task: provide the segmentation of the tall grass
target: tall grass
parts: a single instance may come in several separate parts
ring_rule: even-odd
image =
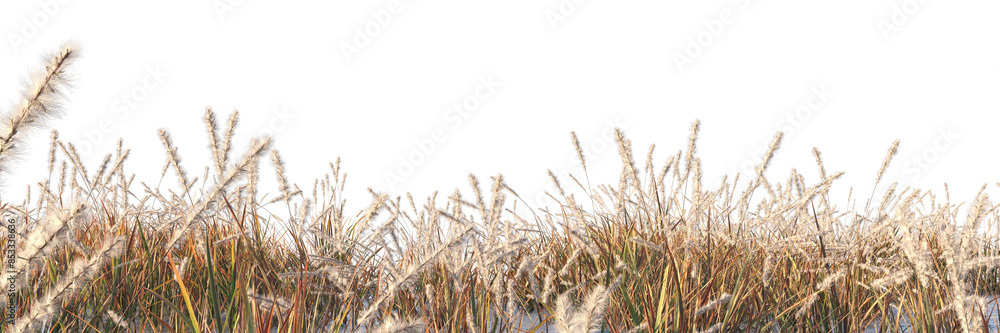
[[[204,118],[212,163],[200,177],[190,177],[166,129],[159,133],[166,154],[161,176],[175,178],[177,186],[138,184],[126,169],[129,150],[122,145],[89,171],[80,160],[73,145],[52,135],[48,177],[34,186],[37,197],[0,205],[20,222],[16,244],[0,243],[0,251],[17,253],[16,313],[4,316],[3,332],[331,332],[354,331],[401,332],[711,332],[742,331],[855,332],[868,328],[878,331],[982,331],[997,309],[985,306],[998,291],[1000,255],[997,208],[981,190],[966,205],[917,189],[891,186],[882,196],[872,194],[864,211],[842,211],[830,199],[829,190],[842,173],[827,173],[818,150],[813,150],[821,178],[810,182],[794,169],[785,181],[770,181],[764,174],[782,139],[779,132],[752,180],[724,180],[718,189],[704,188],[696,146],[700,123],[694,122],[688,146],[657,167],[651,160],[659,154],[650,146],[644,165],[635,160],[631,143],[620,130],[616,133],[622,165],[619,184],[591,185],[577,135],[570,136],[585,170],[569,184],[556,183],[555,207],[528,207],[500,174],[485,182],[470,174],[470,189],[422,199],[371,191],[371,205],[353,215],[344,211],[345,176],[338,161],[308,189],[289,181],[282,158],[267,137],[253,139],[238,158],[229,159],[242,144],[232,141],[239,115],[234,111],[223,129],[210,108]],[[5,155],[26,138],[22,133],[55,110],[65,67],[77,52],[69,45],[29,84],[25,99],[5,118],[0,170],[13,170]],[[279,186],[269,200],[258,187],[261,162],[274,164]],[[876,177],[878,184],[899,143],[894,143]]]

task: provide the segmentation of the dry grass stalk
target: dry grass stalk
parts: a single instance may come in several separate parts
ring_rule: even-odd
[[[46,61],[43,69],[31,73],[29,78],[24,83],[24,89],[18,102],[12,111],[5,114],[0,121],[0,172],[10,172],[12,163],[17,157],[19,150],[25,143],[25,133],[38,128],[59,116],[63,111],[63,96],[65,92],[71,85],[71,74],[69,70],[78,59],[80,55],[80,48],[75,42],[67,42],[54,54],[46,57]]]
[[[118,256],[123,250],[123,238],[119,236],[110,236],[104,240],[104,246],[97,250],[87,259],[78,259],[71,264],[67,272],[53,287],[49,289],[43,297],[35,301],[25,315],[19,319],[16,325],[12,328],[12,332],[25,332],[35,328],[56,313],[61,302],[66,298],[71,296],[74,292],[83,288],[89,280],[97,274],[100,266]]]
[[[314,181],[311,198],[287,179],[284,164],[268,138],[253,140],[246,155],[231,162],[228,157],[238,114],[234,111],[223,130],[210,108],[204,118],[212,158],[199,178],[187,179],[175,147],[164,130],[160,138],[167,151],[166,168],[176,168],[179,185],[131,187],[134,176],[123,167],[130,151],[121,144],[89,173],[72,143],[58,141],[58,132],[52,132],[47,177],[29,187],[24,204],[0,203],[27,233],[16,252],[27,295],[16,330],[45,329],[37,324],[45,320],[66,331],[88,330],[95,321],[107,329],[134,329],[131,324],[148,323],[178,315],[170,309],[131,302],[105,303],[109,299],[152,299],[186,309],[196,319],[174,330],[247,331],[249,318],[232,316],[270,314],[255,324],[277,323],[279,330],[330,331],[364,328],[389,332],[424,331],[502,331],[514,329],[528,309],[555,311],[552,323],[561,332],[594,332],[604,325],[615,331],[723,331],[738,328],[757,331],[860,331],[873,322],[891,324],[899,312],[926,331],[975,331],[987,310],[984,295],[1000,293],[997,207],[981,188],[969,204],[953,204],[946,184],[943,204],[931,192],[892,183],[874,212],[839,209],[829,198],[831,185],[844,173],[826,170],[818,149],[812,150],[820,176],[815,182],[794,168],[784,180],[771,182],[764,174],[783,137],[777,133],[751,181],[738,189],[739,176],[715,189],[704,188],[702,160],[695,154],[699,123],[693,123],[688,148],[672,154],[656,175],[651,145],[641,179],[633,157],[632,144],[620,130],[616,132],[621,167],[617,183],[592,187],[569,175],[578,188],[568,187],[563,175],[549,174],[557,188],[555,205],[534,210],[497,174],[486,198],[475,175],[468,176],[473,191],[464,197],[459,190],[439,204],[436,193],[419,206],[410,194],[405,198],[369,189],[373,201],[356,215],[346,215],[343,194],[346,177],[337,161],[326,175]],[[270,212],[257,200],[258,160],[269,151],[276,166],[280,193],[275,200],[286,200],[287,212]],[[586,174],[589,167],[578,137],[572,133],[573,145]],[[899,143],[894,143],[875,180],[880,182]],[[128,253],[127,262],[103,266],[121,253]],[[179,281],[193,292],[186,297],[175,289]],[[177,265],[164,265],[164,258],[185,258]],[[38,122],[21,121],[15,134]],[[57,163],[61,165],[58,184],[52,184]],[[23,134],[2,138],[21,143]],[[723,322],[724,315],[743,322]],[[188,239],[191,228],[202,234]],[[297,237],[283,237],[291,229]]]

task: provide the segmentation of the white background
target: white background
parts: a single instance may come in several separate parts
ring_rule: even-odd
[[[686,145],[691,123],[700,118],[702,126],[698,149],[708,186],[737,171],[781,129],[787,135],[767,174],[773,180],[785,179],[794,166],[813,184],[819,179],[810,149],[820,148],[829,172],[846,171],[835,187],[836,201],[844,209],[850,186],[867,199],[884,155],[894,139],[901,139],[899,154],[887,172],[880,193],[892,182],[939,191],[947,181],[954,200],[969,200],[984,182],[996,193],[1000,73],[1000,3],[993,1],[848,0],[844,1],[759,0],[665,1],[552,0],[532,1],[340,1],[322,5],[303,1],[211,1],[156,3],[129,1],[88,2],[45,0],[0,3],[0,101],[13,106],[27,70],[39,66],[41,54],[72,38],[84,44],[85,55],[75,68],[78,78],[63,119],[48,124],[80,149],[92,170],[121,136],[132,152],[126,168],[153,186],[158,182],[165,155],[155,131],[164,127],[172,133],[190,177],[200,176],[210,157],[201,115],[211,105],[222,123],[232,109],[240,109],[241,123],[236,136],[237,155],[245,151],[249,137],[272,131],[292,181],[311,193],[313,179],[328,171],[327,162],[343,157],[349,207],[360,208],[368,202],[367,188],[397,194],[412,191],[419,199],[438,189],[448,196],[456,187],[468,194],[467,173],[476,173],[488,190],[489,176],[503,172],[508,183],[533,205],[548,183],[545,170],[580,172],[569,134],[573,130],[590,149],[591,181],[616,183],[620,166],[613,142],[601,133],[619,125],[633,142],[638,165],[643,165],[649,144],[656,143],[656,167]],[[4,183],[3,192],[8,201],[23,198],[25,186],[45,177],[48,130],[33,132],[29,152]],[[490,96],[474,94],[483,77],[501,83]],[[414,142],[434,138],[436,128],[444,137],[428,155]],[[264,162],[265,190],[276,193],[270,163]],[[476,106],[458,124],[453,104]],[[418,161],[409,177],[400,174],[401,158]],[[392,172],[404,181],[392,189],[386,178]],[[810,97],[821,88],[833,96]],[[139,100],[126,108],[122,97]],[[176,183],[170,172],[163,184]]]

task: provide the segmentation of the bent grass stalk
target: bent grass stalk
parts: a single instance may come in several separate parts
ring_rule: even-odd
[[[820,176],[814,180],[794,170],[781,182],[764,175],[783,138],[779,132],[749,181],[727,180],[717,189],[703,188],[703,164],[696,151],[701,122],[693,122],[686,149],[667,155],[663,167],[652,162],[659,154],[650,146],[643,170],[637,168],[630,140],[615,130],[622,165],[618,183],[591,186],[587,159],[574,132],[568,141],[583,167],[585,183],[570,175],[576,187],[549,174],[557,191],[553,207],[528,207],[500,174],[491,178],[492,186],[484,192],[477,177],[469,175],[469,187],[441,200],[435,193],[419,206],[412,196],[371,191],[372,203],[356,214],[345,212],[345,175],[338,161],[314,182],[311,196],[304,193],[268,137],[252,139],[242,156],[232,160],[237,111],[223,125],[210,108],[203,117],[211,160],[200,177],[190,178],[166,129],[159,133],[167,158],[161,177],[176,178],[156,186],[134,181],[123,142],[97,166],[84,165],[73,144],[52,133],[48,159],[49,174],[35,185],[39,200],[33,205],[2,202],[0,206],[23,222],[15,245],[0,244],[0,250],[17,252],[17,313],[3,315],[2,332],[49,330],[119,332],[169,331],[226,332],[546,332],[725,332],[729,331],[854,332],[876,327],[883,331],[902,331],[907,322],[914,331],[976,331],[984,328],[998,307],[984,298],[1000,293],[1000,214],[983,189],[966,205],[953,203],[946,189],[943,203],[929,191],[893,184],[878,201],[877,211],[844,210],[828,194],[843,173],[826,169],[818,149],[812,151]],[[79,53],[71,44],[47,60],[0,126],[0,173],[13,173],[11,161],[32,130],[59,114],[71,64]],[[269,158],[277,168],[278,189],[258,188],[260,158]],[[894,142],[876,175],[879,184],[900,143]]]

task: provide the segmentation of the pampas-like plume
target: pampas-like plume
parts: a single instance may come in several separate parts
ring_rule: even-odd
[[[618,145],[619,156],[621,158],[625,168],[628,172],[630,179],[636,187],[640,186],[640,182],[638,178],[638,173],[636,169],[632,152],[631,141],[626,139],[620,129],[616,128],[615,130],[616,134],[616,138]]]
[[[664,252],[664,249],[660,246],[648,241],[638,237],[633,237],[628,239],[631,241],[657,251],[658,252]]]
[[[912,277],[914,272],[909,269],[904,269],[888,274],[881,278],[876,279],[872,281],[871,286],[873,288],[884,290],[888,288],[902,283],[908,280]]]
[[[717,323],[709,327],[704,330],[699,331],[699,333],[715,333],[720,331],[722,327],[722,323]]]
[[[282,196],[278,200],[283,200],[287,203],[291,198],[292,194],[290,191],[288,184],[288,180],[285,173],[285,169],[284,162],[281,157],[277,149],[272,149],[271,152],[272,161],[276,169],[276,175],[278,182],[279,188],[282,192]]]
[[[110,183],[113,175],[117,172],[120,176],[124,176],[122,171],[123,165],[129,156],[131,150],[127,149],[122,153],[122,140],[118,140],[118,147],[117,158],[115,163],[107,177],[104,182],[104,184]],[[128,189],[126,187],[122,189]]]
[[[59,134],[57,130],[53,130],[51,133],[51,142],[49,151],[48,166],[49,176],[53,172],[56,159],[56,150]]]
[[[227,123],[227,128],[225,132],[220,150],[221,165],[222,167],[219,171],[219,175],[225,174],[231,149],[231,142],[239,118],[238,111],[234,110]]]
[[[876,184],[879,183],[890,162],[897,152],[900,141],[896,139],[893,144],[890,148],[885,158],[877,175]]]
[[[66,89],[70,87],[70,74],[68,70],[79,57],[80,53],[79,46],[73,42],[67,42],[53,55],[47,57],[44,69],[31,73],[29,79],[24,82],[24,89],[20,101],[15,105],[13,110],[0,118],[0,171],[7,172],[10,164],[15,158],[19,149],[24,143],[24,133],[40,127],[46,122],[59,116],[63,110],[63,103],[62,98]]]
[[[575,132],[571,132],[572,141],[577,153],[578,157],[585,172],[587,171],[587,169],[585,157],[579,141],[577,136]],[[998,186],[1000,186],[1000,183],[998,183]]]
[[[257,304],[258,309],[266,311],[274,310],[283,311],[291,308],[292,306],[290,302],[282,297],[278,296],[274,296],[270,297],[257,294],[253,288],[247,288],[247,296],[253,299]]]
[[[214,205],[219,196],[247,170],[248,166],[252,164],[255,159],[260,157],[267,149],[271,143],[271,137],[265,137],[262,139],[256,139],[252,140],[251,147],[247,153],[235,167],[229,170],[225,176],[221,178],[218,184],[203,198],[198,203],[193,209],[189,210],[183,218],[183,222],[182,226],[176,229],[171,236],[165,247],[171,249],[182,241],[186,232],[203,213]],[[171,226],[169,223],[160,228]]]
[[[74,292],[82,288],[97,274],[100,267],[105,263],[118,256],[124,249],[124,238],[120,236],[110,236],[104,240],[103,246],[92,254],[89,259],[80,258],[70,264],[66,274],[62,276],[55,286],[48,290],[45,295],[35,302],[25,316],[17,320],[17,324],[13,327],[12,332],[27,332],[38,328],[39,324],[53,316],[58,310],[60,305],[64,299],[74,294]]]
[[[644,322],[642,324],[631,329],[625,332],[626,333],[638,333],[644,330],[648,331],[648,323]]]
[[[714,300],[708,302],[704,305],[698,308],[695,313],[695,316],[699,316],[708,312],[716,308],[721,305],[728,303],[731,299],[733,295],[726,293],[720,297]]]
[[[67,210],[60,210],[50,211],[49,215],[46,223],[41,224],[41,227],[34,230],[28,234],[25,245],[14,265],[13,271],[23,274],[22,278],[27,279],[30,272],[25,271],[34,264],[41,262],[61,244],[65,243],[66,237],[64,237],[71,228],[72,224],[83,216],[86,208],[83,204],[75,203]],[[27,284],[21,284],[23,287]]]
[[[757,182],[763,179],[763,174],[766,170],[769,163],[774,154],[780,146],[780,143],[783,137],[783,132],[778,132],[773,139],[769,147],[767,152],[764,156],[763,160],[760,164],[757,169]]]
[[[574,310],[569,301],[569,291],[559,295],[556,302],[555,321],[557,331],[561,333],[577,333],[584,332],[595,333],[600,332],[602,322],[604,318],[604,310],[608,303],[611,294],[616,288],[621,281],[621,277],[617,277],[608,287],[601,285],[596,286],[586,298],[584,302],[578,309]]]
[[[403,321],[393,317],[390,317],[384,321],[380,327],[372,332],[377,333],[421,333],[425,331],[426,324],[425,324],[423,319]]]
[[[846,275],[846,271],[842,269],[823,279],[816,287],[817,291],[809,295],[803,305],[796,312],[796,318],[802,318],[819,298],[819,294],[827,290],[837,281]]]
[[[186,314],[205,324],[232,322],[233,316],[262,307],[279,312],[282,328],[310,331],[348,327],[383,332],[442,330],[486,331],[517,328],[515,310],[549,316],[560,332],[595,332],[602,323],[618,332],[674,330],[714,332],[739,329],[716,315],[730,310],[765,320],[764,327],[796,328],[795,320],[841,321],[854,312],[827,311],[823,293],[881,300],[916,323],[939,320],[953,327],[984,313],[979,291],[989,288],[989,274],[1000,262],[995,255],[997,207],[981,192],[970,207],[952,205],[946,188],[947,205],[940,205],[926,192],[890,186],[873,217],[868,209],[839,208],[829,203],[829,188],[841,173],[825,168],[818,149],[813,149],[820,183],[810,186],[795,168],[786,182],[770,182],[763,176],[783,136],[776,135],[745,192],[738,193],[739,178],[710,189],[701,174],[709,170],[697,155],[698,122],[693,123],[689,144],[667,160],[661,171],[653,168],[654,147],[647,152],[642,185],[629,139],[619,130],[615,132],[622,164],[620,182],[595,188],[571,175],[549,173],[559,192],[551,191],[558,206],[528,218],[518,206],[526,202],[497,175],[489,192],[470,174],[473,192],[463,198],[458,191],[440,206],[433,194],[423,206],[369,189],[374,199],[355,217],[345,219],[344,180],[338,164],[330,166],[333,173],[314,182],[311,199],[286,178],[284,165],[267,140],[253,141],[244,160],[227,160],[238,113],[233,112],[226,127],[212,110],[206,110],[205,118],[212,158],[199,180],[188,180],[166,132],[160,138],[168,151],[167,168],[175,167],[183,189],[145,187],[145,195],[131,192],[122,165],[129,152],[121,146],[89,175],[74,147],[53,133],[48,162],[49,178],[62,158],[58,197],[46,178],[28,193],[39,199],[37,208],[0,203],[18,218],[7,247],[27,281],[16,286],[31,291],[16,314],[27,315],[18,330],[44,330],[60,319],[58,330],[78,331],[95,322],[108,329],[133,328],[143,314],[130,303],[102,305],[108,297],[140,297],[164,291],[176,302],[178,294],[141,274],[162,272],[161,259],[133,258],[110,269],[115,276],[90,274],[103,235],[129,232],[139,236],[136,250],[169,256],[176,281],[195,286],[206,277],[247,277],[236,303],[219,303],[219,296],[193,289]],[[680,283],[713,278],[712,285],[746,285],[739,297],[756,300],[749,305],[719,291],[685,304],[663,303],[657,313],[675,313],[679,319],[636,327],[620,300],[636,300],[641,307],[655,306],[660,270],[680,295],[704,293],[704,283]],[[288,219],[256,202],[258,158],[268,153],[278,168],[279,200],[301,195],[301,202],[288,207]],[[277,220],[295,228],[295,250],[265,222]],[[61,206],[66,186],[66,197],[88,197],[94,215],[83,220],[83,205]],[[95,285],[120,276],[137,288],[89,288],[79,280]],[[621,273],[632,276],[626,288],[609,287],[603,283]],[[870,323],[880,319],[884,312],[869,310],[851,323]],[[574,132],[575,153],[587,172],[587,156]],[[223,257],[211,266],[202,259],[213,250]],[[574,197],[570,180],[586,192],[587,198]],[[208,231],[206,237],[184,240],[200,227]],[[313,295],[331,295],[327,300],[310,306]],[[896,147],[879,169],[879,182]],[[761,186],[771,197],[751,196]],[[928,195],[931,209],[919,207]],[[590,211],[578,202],[591,200]],[[246,330],[239,323],[228,330]],[[747,328],[761,330],[760,322]]]
[[[381,306],[381,304],[394,295],[399,288],[407,284],[418,275],[417,274],[436,262],[445,254],[453,250],[464,243],[465,239],[474,231],[474,227],[468,227],[465,231],[455,235],[448,243],[439,247],[426,257],[420,262],[409,265],[404,274],[390,284],[382,296],[372,303],[369,306],[358,318],[357,323],[360,325],[368,321],[373,313]]]
[[[558,276],[564,276],[568,275],[572,265],[580,255],[583,251],[578,247],[569,257],[566,261],[564,265],[559,271]]]
[[[164,175],[169,167],[173,166],[177,172],[178,180],[180,183],[185,195],[190,192],[190,185],[192,183],[188,181],[186,171],[180,166],[180,158],[177,153],[177,149],[173,144],[169,134],[166,130],[162,129],[159,132],[160,139],[166,150],[167,154],[168,162],[164,167],[162,172]]]
[[[207,107],[203,120],[204,120],[209,141],[209,145],[218,175],[223,175],[223,159],[221,155],[220,139],[218,133],[218,124],[214,113],[210,107]]]
[[[700,120],[695,120],[691,127],[691,133],[689,139],[689,144],[688,151],[685,157],[685,176],[682,178],[686,180],[691,170],[694,154],[695,152],[697,139],[700,127]]]
[[[106,313],[113,322],[117,325],[122,328],[128,328],[128,324],[122,317],[112,310],[109,309]]]

